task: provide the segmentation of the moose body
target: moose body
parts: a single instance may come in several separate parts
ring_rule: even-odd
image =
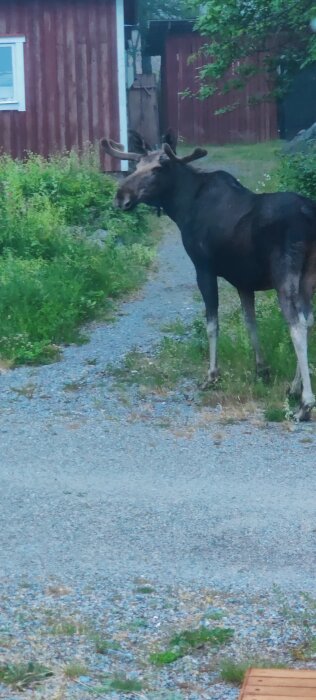
[[[140,157],[132,153],[116,153],[117,157],[131,157],[138,162],[135,172],[124,180],[117,193],[116,202],[121,209],[131,210],[141,202],[161,208],[177,225],[181,233],[183,244],[196,269],[197,282],[205,304],[210,353],[208,381],[213,383],[217,378],[218,294],[217,278],[222,277],[237,288],[255,353],[257,372],[265,377],[268,372],[260,352],[255,321],[255,291],[276,289],[283,314],[288,323],[297,359],[297,370],[290,392],[301,397],[301,405],[296,417],[301,420],[308,419],[315,400],[311,386],[307,355],[307,332],[313,321],[311,302],[316,283],[316,203],[307,198],[291,192],[264,194],[255,194],[243,186],[231,175],[224,171],[205,172],[192,167],[188,163],[207,154],[204,149],[197,149],[190,155],[179,159],[168,144],[163,149]],[[103,145],[113,155],[113,148],[107,140],[103,140]]]

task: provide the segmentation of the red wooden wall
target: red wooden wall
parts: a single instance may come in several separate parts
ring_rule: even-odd
[[[22,157],[27,149],[46,156],[57,151],[68,150],[73,147],[81,149],[87,141],[93,143],[108,133],[115,139],[119,140],[119,122],[117,84],[116,23],[115,0],[0,0],[0,36],[22,34],[26,36],[25,54],[26,112],[0,111],[0,148],[16,157]]]
[[[205,42],[205,38],[193,33],[174,34],[167,37],[162,67],[162,83],[163,115],[164,128],[172,127],[190,143],[199,144],[210,143],[217,144],[262,141],[278,137],[276,106],[274,102],[262,102],[253,106],[247,105],[247,98],[252,94],[262,95],[267,92],[267,84],[264,75],[254,76],[245,90],[241,91],[237,90],[231,92],[227,95],[213,96],[204,101],[190,98],[182,99],[178,93],[188,88],[193,92],[197,90],[197,67],[204,64],[206,59],[200,58],[195,62],[188,64],[188,59],[191,54],[196,52]],[[213,112],[237,101],[241,104],[233,111],[215,116]],[[253,61],[261,61],[260,57],[256,57]]]

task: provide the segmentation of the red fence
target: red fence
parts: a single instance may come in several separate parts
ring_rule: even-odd
[[[178,94],[188,88],[194,93],[198,88],[197,74],[197,68],[205,63],[203,57],[192,63],[188,63],[189,57],[199,49],[206,42],[206,38],[194,33],[189,34],[171,35],[167,37],[162,69],[162,91],[164,128],[171,126],[188,142],[198,144],[209,143],[218,144],[263,141],[278,137],[276,106],[274,102],[263,102],[250,106],[247,101],[250,95],[260,96],[267,93],[267,82],[265,76],[261,74],[252,77],[247,87],[243,90],[235,90],[225,95],[215,95],[203,101],[193,98],[183,98]],[[213,113],[238,101],[239,105],[232,111],[217,115]],[[257,63],[263,59],[259,56],[252,59]]]

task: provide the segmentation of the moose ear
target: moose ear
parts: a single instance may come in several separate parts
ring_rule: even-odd
[[[162,138],[162,143],[167,143],[171,148],[174,154],[175,152],[176,154],[177,142],[177,137],[174,131],[170,126]]]

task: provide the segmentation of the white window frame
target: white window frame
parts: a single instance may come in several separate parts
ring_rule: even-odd
[[[17,111],[25,111],[25,86],[24,63],[24,50],[25,36],[0,36],[0,46],[7,46],[12,48],[13,81],[14,97],[8,100],[4,100],[0,98],[0,111],[16,110]]]

